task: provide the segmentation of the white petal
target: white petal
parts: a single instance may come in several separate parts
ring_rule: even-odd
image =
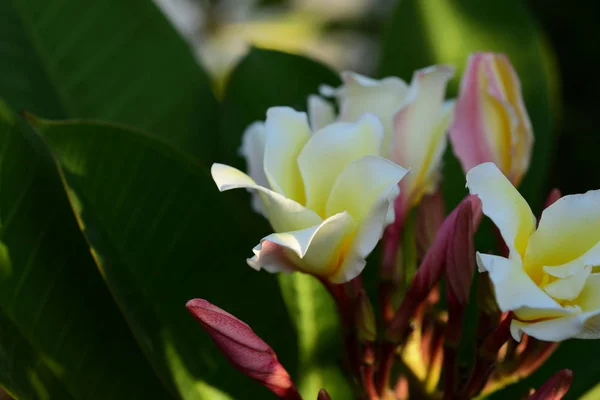
[[[387,225],[394,221],[393,214],[393,207],[394,201],[399,193],[397,184],[388,188],[388,192],[383,192],[372,208],[370,214],[364,219],[359,227],[349,248],[343,264],[336,275],[334,275],[329,279],[334,283],[339,283],[346,282],[354,278],[360,274],[366,265],[365,259],[373,250],[383,235],[384,229]],[[390,210],[392,217],[390,219]]]
[[[270,188],[263,168],[266,139],[266,132],[264,122],[257,121],[247,127],[243,134],[242,141],[242,145],[238,153],[245,158],[246,162],[248,175],[252,178],[257,185]],[[251,191],[252,201],[252,208],[257,212],[264,215],[264,211],[262,207],[262,203],[257,193]]]
[[[532,268],[546,266],[560,266],[569,263],[573,266],[580,265],[579,269],[586,265],[596,266],[600,264],[600,249],[594,249],[600,242],[600,189],[581,194],[566,196],[557,201],[543,211],[537,230],[531,235],[525,258],[526,264]]]
[[[369,217],[377,201],[385,194],[396,187],[401,179],[407,174],[407,170],[388,160],[377,156],[365,156],[348,164],[336,180],[326,206],[326,215],[332,215],[344,211],[348,211],[359,225],[363,220]]]
[[[513,321],[511,328],[512,337],[518,338],[524,332],[531,336],[541,340],[552,341],[559,341],[571,338],[590,339],[596,339],[600,338],[600,274],[593,274],[588,277],[581,293],[575,301],[579,312],[559,318],[551,319],[539,322],[531,323],[519,321]]]
[[[521,337],[523,333],[543,341],[549,341],[553,342],[560,341],[571,338],[575,336],[582,331],[584,323],[580,313],[575,315],[550,319],[539,322],[530,323],[516,320],[513,320],[511,324],[511,334],[515,340],[520,341]]]
[[[335,122],[335,114],[333,105],[321,97],[316,95],[310,95],[308,99],[308,115],[312,131],[315,132],[334,122]]]
[[[266,135],[266,143],[264,163],[264,171],[273,190],[291,199],[303,204],[305,200],[304,190],[297,163],[298,156],[309,139],[311,134],[306,113],[296,111],[288,107],[273,107],[268,109],[265,123]]]
[[[572,275],[564,278],[560,278],[544,286],[543,289],[546,293],[555,299],[562,300],[572,300],[578,297],[582,290],[587,279],[591,272],[591,267],[588,266],[581,269]]]
[[[440,145],[445,142],[445,135],[449,114],[447,109],[445,113],[446,119],[445,124],[439,125],[446,89],[447,82],[454,75],[454,70],[451,66],[442,65],[415,71],[408,94],[401,108],[394,116],[394,129],[390,159],[400,165],[409,165],[416,179],[423,180],[425,173],[429,168]]]
[[[368,114],[355,123],[334,123],[315,133],[305,146],[298,158],[298,163],[306,190],[306,206],[321,215],[325,215],[326,203],[336,179],[349,163],[366,155],[378,155],[380,150],[382,135],[382,127],[376,117]]]
[[[220,191],[242,188],[254,190],[258,192],[261,198],[266,215],[272,226],[275,231],[284,231],[304,229],[321,223],[322,219],[316,214],[293,200],[289,199],[282,195],[258,185],[248,176],[242,172],[232,167],[225,165],[216,163],[212,165],[211,172],[212,176]]]
[[[525,252],[529,238],[535,227],[535,218],[529,206],[525,200],[498,168],[492,163],[483,163],[471,169],[467,174],[467,186],[471,194],[477,195],[481,199],[483,212],[495,223],[499,230],[510,251],[510,257],[521,260]]]
[[[600,242],[593,247],[581,256],[564,264],[556,266],[543,266],[543,271],[550,275],[559,278],[565,278],[573,275],[584,269],[586,267],[600,266]]]
[[[538,287],[525,272],[520,264],[517,260],[510,260],[502,257],[477,253],[477,260],[480,270],[488,272],[494,287],[497,303],[502,312],[513,311],[521,319],[534,319],[545,318],[551,316],[563,315],[568,312],[559,304]]]
[[[399,108],[407,95],[408,87],[404,81],[396,77],[387,77],[380,80],[376,80],[351,72],[344,72],[342,75],[344,85],[333,92],[337,97],[340,109],[339,120],[352,122],[356,120],[367,113],[373,114],[379,118],[384,128],[383,150],[386,156],[392,140],[393,124],[393,116]]]
[[[289,232],[274,233],[262,239],[261,244],[256,248],[255,256],[252,260],[255,266],[262,267],[272,272],[289,270],[289,265],[294,265],[295,269],[320,276],[327,277],[336,273],[344,258],[347,244],[357,226],[350,215],[344,212],[334,215],[321,223],[306,229]],[[268,243],[280,246],[287,257],[287,262],[263,264],[261,250]]]

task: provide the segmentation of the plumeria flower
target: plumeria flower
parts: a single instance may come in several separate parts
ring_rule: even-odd
[[[415,71],[410,86],[398,77],[387,77],[380,80],[376,80],[351,72],[342,73],[343,85],[335,89],[325,86],[321,88],[321,95],[328,97],[335,97],[339,106],[339,115],[335,116],[333,107],[321,97],[312,95],[309,99],[309,113],[313,127],[319,127],[334,121],[357,121],[363,114],[370,113],[378,117],[384,128],[384,136],[382,150],[383,156],[400,165],[408,166],[412,172],[401,182],[403,207],[399,208],[405,210],[418,203],[424,193],[432,193],[438,184],[441,159],[447,144],[446,133],[454,103],[444,101],[447,83],[454,73],[453,67],[446,65],[439,65]]]
[[[520,81],[508,58],[504,54],[484,53],[477,53],[470,56],[467,67],[462,79],[459,97],[456,102],[454,119],[450,129],[450,137],[454,151],[460,161],[465,172],[484,162],[494,162],[516,187],[518,186],[529,166],[533,143],[533,135],[530,121],[522,98]]]
[[[265,236],[253,250],[254,256],[247,261],[251,267],[272,272],[304,271],[335,283],[348,282],[362,271],[366,263],[365,259],[378,242],[385,226],[394,220],[393,203],[399,192],[398,183],[408,171],[380,156],[383,139],[383,127],[377,118],[371,115],[364,115],[355,122],[334,122],[312,132],[306,114],[287,107],[276,107],[268,109],[266,122],[251,125],[245,133],[241,152],[246,156],[250,176],[234,168],[221,164],[213,164],[211,173],[220,191],[246,187],[257,194],[254,204],[268,219],[275,233]]]
[[[484,163],[470,170],[467,175],[467,185],[471,193],[480,197],[483,211],[497,226],[509,250],[509,258],[478,253],[477,260],[480,271],[487,271],[493,284],[498,305],[503,312],[512,311],[515,317],[511,325],[511,334],[519,341],[523,333],[544,341],[559,341],[571,338],[600,338],[600,273],[594,273],[594,267],[600,266],[600,190],[574,195],[564,196],[544,210],[537,228],[535,218],[527,203],[511,183],[493,163]]]

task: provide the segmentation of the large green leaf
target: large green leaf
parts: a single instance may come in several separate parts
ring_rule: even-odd
[[[466,64],[468,54],[477,51],[495,51],[507,54],[521,79],[525,102],[531,118],[535,136],[535,142],[530,170],[520,189],[536,211],[540,209],[545,197],[544,189],[554,141],[553,112],[556,108],[556,87],[555,66],[540,30],[521,0],[488,1],[470,0],[457,1],[437,0],[399,0],[394,10],[384,36],[379,72],[381,76],[396,75],[409,80],[415,69],[438,63],[448,63],[457,66],[457,75],[448,88],[450,96],[456,95],[459,81]],[[466,192],[464,188],[464,176],[457,162],[448,152],[444,172],[444,189],[451,205],[455,205]]]
[[[51,122],[38,120],[33,123],[45,137],[56,156],[81,227],[93,250],[99,267],[142,348],[160,375],[170,381],[184,399],[256,398],[267,398],[267,391],[231,367],[185,308],[186,301],[195,297],[205,298],[245,321],[276,350],[285,365],[295,365],[296,344],[293,329],[285,322],[287,315],[275,279],[264,272],[258,273],[247,266],[245,260],[260,238],[254,234],[254,228],[245,218],[251,212],[247,204],[239,205],[230,202],[228,195],[219,193],[206,168],[159,137],[111,125],[82,122]]]
[[[84,238],[79,230],[56,169],[43,145],[26,124],[15,117],[0,103],[0,384],[20,399],[130,399],[134,398],[161,399],[174,397],[162,385],[137,345],[97,270]]]
[[[253,121],[264,120],[268,108],[272,106],[289,106],[299,110],[306,110],[308,95],[318,93],[318,86],[323,83],[336,86],[340,83],[339,77],[330,69],[313,61],[300,56],[254,48],[241,62],[233,72],[225,93],[223,109],[223,116],[225,128],[220,157],[228,163],[243,168],[245,163],[235,154],[241,142],[243,130]],[[321,387],[325,387],[334,399],[350,398],[348,382],[340,372],[341,368],[340,339],[335,307],[329,294],[315,278],[301,274],[279,274],[279,280],[282,292],[298,334],[299,362],[299,375],[296,381],[305,398],[314,398]],[[260,221],[266,234],[268,229],[264,221]]]
[[[145,0],[108,0],[89,2],[78,0],[49,1],[45,0],[2,0],[0,7],[0,93],[14,110],[24,109],[48,118],[67,118],[78,117],[109,120],[125,123],[160,134],[202,159],[208,160],[213,154],[215,140],[218,130],[217,104],[211,91],[208,77],[195,61],[187,46],[152,2]]]

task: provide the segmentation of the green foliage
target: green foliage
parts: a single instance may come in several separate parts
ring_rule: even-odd
[[[84,118],[123,122],[161,135],[203,160],[209,161],[213,155],[219,130],[217,104],[211,92],[208,76],[198,67],[186,45],[152,2],[144,0],[87,2],[76,0],[55,1],[39,0],[5,0],[0,4],[0,94],[16,111],[25,110],[45,118]]]
[[[56,170],[38,137],[32,134],[28,126],[10,115],[5,107],[0,122],[0,180],[1,184],[0,229],[0,383],[21,399],[57,399],[156,398],[172,398],[147,363],[98,273],[85,241],[78,228]]]

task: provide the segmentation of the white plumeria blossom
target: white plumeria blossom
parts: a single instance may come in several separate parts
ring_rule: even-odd
[[[396,77],[387,77],[380,80],[373,79],[351,72],[342,73],[343,85],[337,88],[321,86],[321,94],[326,97],[334,97],[339,105],[339,115],[336,117],[333,107],[321,97],[314,95],[309,98],[308,109],[313,129],[321,127],[336,120],[354,122],[367,113],[375,115],[382,123],[384,130],[382,150],[383,156],[400,165],[411,167],[411,173],[401,182],[407,207],[416,204],[424,193],[434,192],[439,180],[439,171],[443,154],[447,144],[446,132],[451,118],[454,102],[444,100],[447,83],[454,75],[454,68],[447,65],[438,65],[415,71],[410,85]]]
[[[594,268],[600,266],[600,190],[563,197],[544,210],[536,229],[536,220],[527,203],[494,163],[485,163],[472,168],[467,175],[467,185],[470,191],[481,199],[483,211],[497,226],[509,250],[509,258],[477,253],[477,260],[480,271],[487,271],[494,287],[497,302],[501,311],[512,311],[515,317],[511,325],[511,334],[518,341],[524,333],[543,341],[559,341],[571,338],[595,339],[600,337],[600,273],[596,273]]]
[[[252,124],[245,132],[241,152],[246,158],[250,176],[232,167],[214,163],[210,172],[220,191],[241,188],[251,190],[256,196],[253,204],[269,221],[275,233],[268,235],[253,249],[254,256],[247,261],[252,268],[275,272],[303,271],[337,283],[347,282],[360,274],[366,263],[365,259],[379,241],[385,227],[394,220],[393,202],[399,193],[398,183],[406,175],[407,170],[380,156],[383,138],[383,127],[377,118],[367,113],[355,122],[336,122],[311,130],[306,113],[296,111],[287,107],[273,107],[268,110],[266,121]]]

